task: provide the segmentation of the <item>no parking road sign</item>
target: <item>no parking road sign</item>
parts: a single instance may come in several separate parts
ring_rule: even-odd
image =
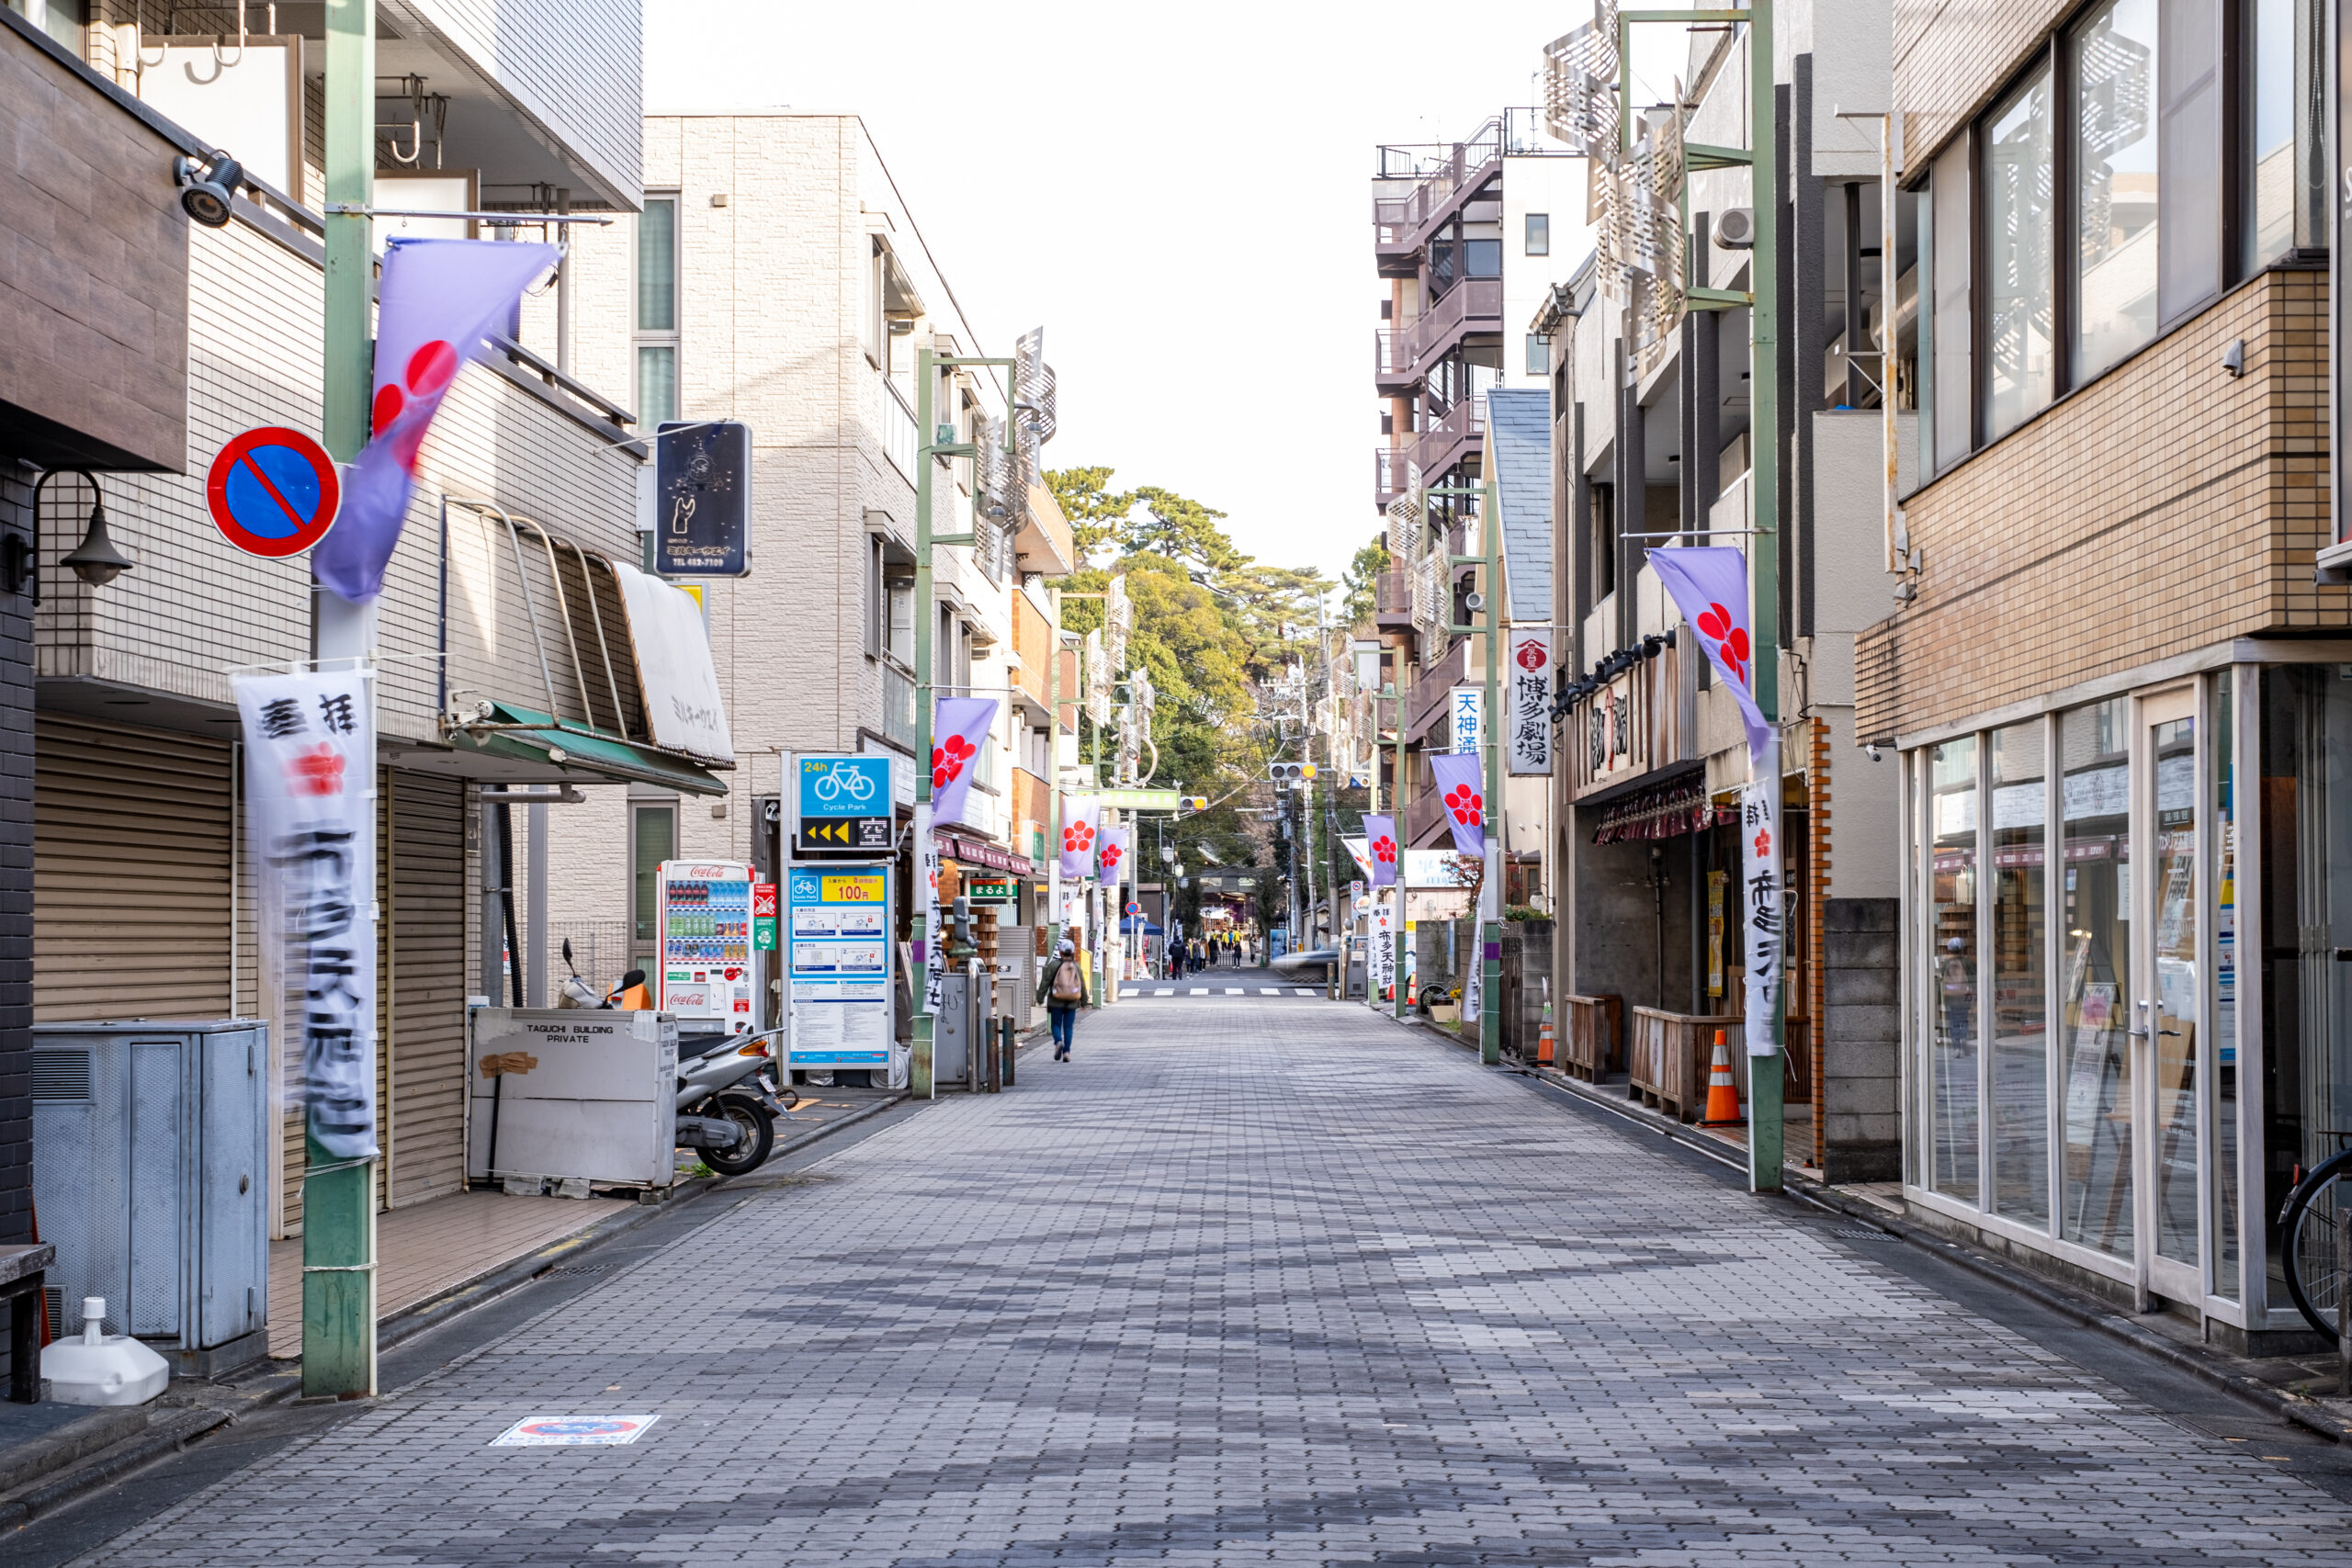
[[[261,427],[243,433],[225,445],[208,471],[207,498],[211,517],[225,539],[244,552],[268,558],[290,557],[317,544],[334,521],[340,499],[340,480],[333,461],[317,441],[300,432],[283,427]]]
[[[659,1418],[653,1414],[621,1415],[533,1416],[521,1419],[492,1441],[491,1446],[535,1447],[623,1446],[634,1443]]]

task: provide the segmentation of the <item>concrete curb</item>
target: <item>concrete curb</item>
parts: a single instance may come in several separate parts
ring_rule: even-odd
[[[239,1382],[198,1385],[228,1398],[222,1403],[162,1409],[99,1410],[18,1450],[18,1455],[0,1463],[0,1529],[12,1529],[87,1495],[235,1421],[245,1412],[299,1398],[300,1380],[282,1364],[264,1362],[261,1371]],[[672,1198],[654,1205],[633,1204],[573,1234],[481,1272],[390,1314],[379,1324],[379,1350],[390,1348],[518,1288],[563,1260],[583,1254],[698,1196],[757,1177],[756,1171],[742,1178],[701,1177],[672,1187]],[[905,1101],[900,1092],[775,1145],[769,1160],[797,1152]]]
[[[1786,1193],[1799,1201],[1860,1222],[2025,1296],[2051,1311],[2134,1348],[2278,1418],[2341,1443],[2352,1436],[2352,1409],[2294,1393],[2263,1379],[2259,1363],[2222,1350],[2181,1345],[2115,1313],[2106,1305],[1804,1176],[1792,1165],[1783,1174]],[[1679,1123],[1591,1084],[1549,1068],[1506,1063],[1504,1068],[1565,1092],[1736,1169],[1743,1168],[1728,1147]],[[1404,1024],[1460,1049],[1467,1043],[1416,1019]]]

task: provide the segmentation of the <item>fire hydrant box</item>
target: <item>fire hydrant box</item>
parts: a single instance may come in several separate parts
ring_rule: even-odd
[[[678,1027],[667,1012],[478,1008],[471,1011],[469,1032],[467,1172],[469,1180],[542,1178],[662,1188],[674,1180],[675,1108]]]

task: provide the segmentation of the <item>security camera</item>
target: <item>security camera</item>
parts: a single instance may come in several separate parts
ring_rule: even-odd
[[[1868,759],[1874,763],[1882,760],[1881,749],[1876,742],[1871,742],[1864,745],[1863,749]]]
[[[215,229],[225,227],[232,220],[234,195],[243,182],[242,164],[224,151],[215,149],[201,162],[186,156],[175,161],[173,172],[181,188],[180,202],[188,218],[199,224]]]
[[[1472,592],[1464,595],[1464,603],[1466,609],[1474,614],[1483,611],[1486,606],[1486,598],[1481,592]]]

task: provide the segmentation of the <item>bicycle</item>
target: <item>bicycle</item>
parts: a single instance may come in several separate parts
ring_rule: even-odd
[[[2310,1325],[2329,1341],[2338,1337],[2338,1316],[2347,1306],[2343,1298],[2343,1267],[2337,1252],[2341,1218],[2352,1209],[2352,1148],[2348,1148],[2313,1167],[2291,1190],[2280,1212],[2286,1286],[2292,1302]],[[2352,1134],[2334,1133],[2325,1135],[2346,1137]]]

